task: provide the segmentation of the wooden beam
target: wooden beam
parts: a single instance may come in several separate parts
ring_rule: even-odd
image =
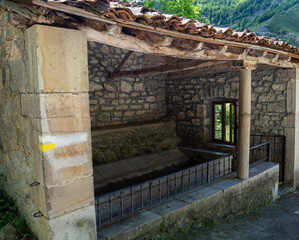
[[[119,73],[120,71],[123,67],[130,59],[134,53],[134,52],[130,50],[126,55],[115,69],[110,75],[108,78],[108,81],[112,81],[114,79],[113,76],[115,74]]]
[[[225,45],[245,48],[271,52],[274,53],[279,53],[285,55],[291,56],[291,57],[299,59],[299,55],[278,50],[246,43],[230,41],[226,40],[210,38],[205,38],[200,36],[177,32],[178,31],[172,31],[161,28],[157,28],[147,25],[140,24],[135,22],[131,22],[119,19],[112,21],[105,18],[86,11],[81,9],[62,4],[58,3],[45,3],[39,0],[31,0],[36,5],[46,7],[55,10],[68,13],[70,14],[101,21],[111,24],[116,24],[123,27],[132,28],[140,30],[147,32],[151,32],[162,35],[166,36],[175,37],[209,43],[223,46]]]
[[[0,5],[4,6],[5,8],[10,9],[19,14],[27,18],[37,22],[39,21],[38,15],[34,12],[30,10],[29,9],[19,5],[20,4],[11,1],[5,0],[0,0]]]
[[[202,74],[206,75],[207,72],[211,72],[214,73],[230,71],[239,69],[237,68],[239,67],[234,67],[234,62],[230,61],[214,61],[212,65],[190,70],[185,70],[174,73],[170,73],[166,78],[166,80],[173,80],[181,78],[195,77],[202,73]]]
[[[270,59],[263,57],[258,57],[228,52],[223,53],[221,50],[211,50],[205,49],[203,44],[203,49],[198,51],[186,50],[170,47],[158,46],[149,43],[138,39],[132,36],[121,33],[116,35],[115,34],[113,38],[105,32],[99,32],[93,29],[77,24],[77,29],[86,32],[88,40],[103,43],[108,45],[133,51],[147,53],[152,54],[156,54],[164,56],[170,56],[178,58],[204,60],[208,61],[213,60],[221,60],[229,61],[242,60],[246,59],[247,60],[258,61],[258,63],[273,65],[286,68],[294,68],[297,64],[291,62],[275,60]],[[244,48],[242,52],[244,52]]]
[[[187,61],[189,62],[185,62],[178,64],[164,65],[162,66],[146,68],[129,71],[117,72],[110,75],[110,79],[117,79],[127,77],[144,76],[146,75],[163,74],[172,72],[185,71],[204,67],[211,66],[215,63],[211,61],[202,63],[203,62],[193,61]]]

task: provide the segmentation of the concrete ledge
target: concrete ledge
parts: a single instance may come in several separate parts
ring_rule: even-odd
[[[114,224],[108,226],[98,231],[98,240],[107,240],[134,239],[147,233],[151,231],[158,231],[163,220],[161,215],[148,211],[142,211],[130,217]]]
[[[277,196],[278,187],[279,165],[268,162],[261,162],[250,165],[250,178],[244,181],[237,179],[235,172],[219,180],[189,191],[183,194],[179,195],[148,210],[140,212],[135,215],[121,221],[98,230],[98,239],[137,239],[141,237],[146,239],[157,235],[161,229],[169,231],[176,231],[192,225],[201,226],[209,223],[215,219],[220,220],[236,214],[248,212],[262,205],[270,199],[275,200]]]

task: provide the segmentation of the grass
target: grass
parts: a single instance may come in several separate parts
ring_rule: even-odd
[[[5,225],[9,223],[13,225],[17,231],[18,239],[27,240],[37,240],[37,239],[33,234],[29,228],[25,220],[20,214],[16,205],[13,200],[10,196],[8,196],[6,192],[0,189],[0,231]]]

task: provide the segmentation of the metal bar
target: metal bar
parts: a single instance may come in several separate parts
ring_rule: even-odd
[[[220,178],[221,172],[220,170],[221,162],[222,161],[218,160],[218,178]]]
[[[191,170],[189,168],[189,174],[188,183],[188,187],[190,190],[191,178]]]
[[[141,197],[141,208],[142,210],[144,206],[143,199],[143,186],[141,183],[140,187]]]
[[[271,145],[269,142],[268,147],[268,160],[270,163],[271,159]]]
[[[195,186],[197,186],[197,168],[195,168]]]
[[[215,180],[215,173],[216,175],[215,171],[216,173],[215,166],[216,165],[214,161],[212,165],[213,172],[213,176],[212,180]]]
[[[152,182],[149,183],[150,195],[150,206],[152,206]]]
[[[167,177],[167,198],[169,198],[169,177]]]
[[[122,191],[120,191],[120,197],[121,211],[121,217],[123,217],[123,204]]]
[[[98,217],[99,221],[98,219],[98,225],[101,226],[101,216],[100,211],[101,213],[100,208],[100,203],[99,198],[97,202],[98,212]]]
[[[225,161],[226,163],[226,158],[224,158],[223,161],[223,175],[227,174],[226,173],[226,168]]]
[[[161,202],[161,182],[159,178],[158,180],[158,184],[159,198],[159,202]]]
[[[133,188],[130,189],[131,201],[131,207],[132,213],[134,213],[134,209],[133,196]]]
[[[175,196],[177,193],[177,188],[176,185],[177,187],[176,178],[176,173],[174,176],[174,184]]]
[[[182,192],[184,192],[184,171],[182,171]]]
[[[209,167],[209,163],[207,163],[207,183],[210,182],[210,174]]]
[[[114,221],[113,220],[112,211],[112,206],[111,195],[109,195],[109,201],[110,215],[110,222]]]
[[[200,183],[201,186],[203,183],[203,166],[205,165],[201,165],[201,175],[200,180],[201,178]]]

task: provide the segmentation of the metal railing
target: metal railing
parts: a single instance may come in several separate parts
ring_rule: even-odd
[[[250,138],[250,142],[251,146],[254,146],[260,144],[264,142],[270,142],[271,146],[270,156],[270,160],[268,161],[274,162],[279,164],[280,171],[279,176],[280,181],[284,181],[285,160],[285,136],[277,135],[251,135]]]
[[[271,146],[270,142],[264,142],[266,143],[259,144],[252,147],[250,147],[249,162],[252,163],[260,161],[271,161]]]
[[[95,201],[97,226],[100,227],[118,220],[132,214],[137,211],[141,210],[154,205],[160,202],[185,191],[210,182],[219,178],[232,172],[233,168],[233,156],[226,156],[221,158],[194,166],[171,174],[122,189],[96,197]]]

